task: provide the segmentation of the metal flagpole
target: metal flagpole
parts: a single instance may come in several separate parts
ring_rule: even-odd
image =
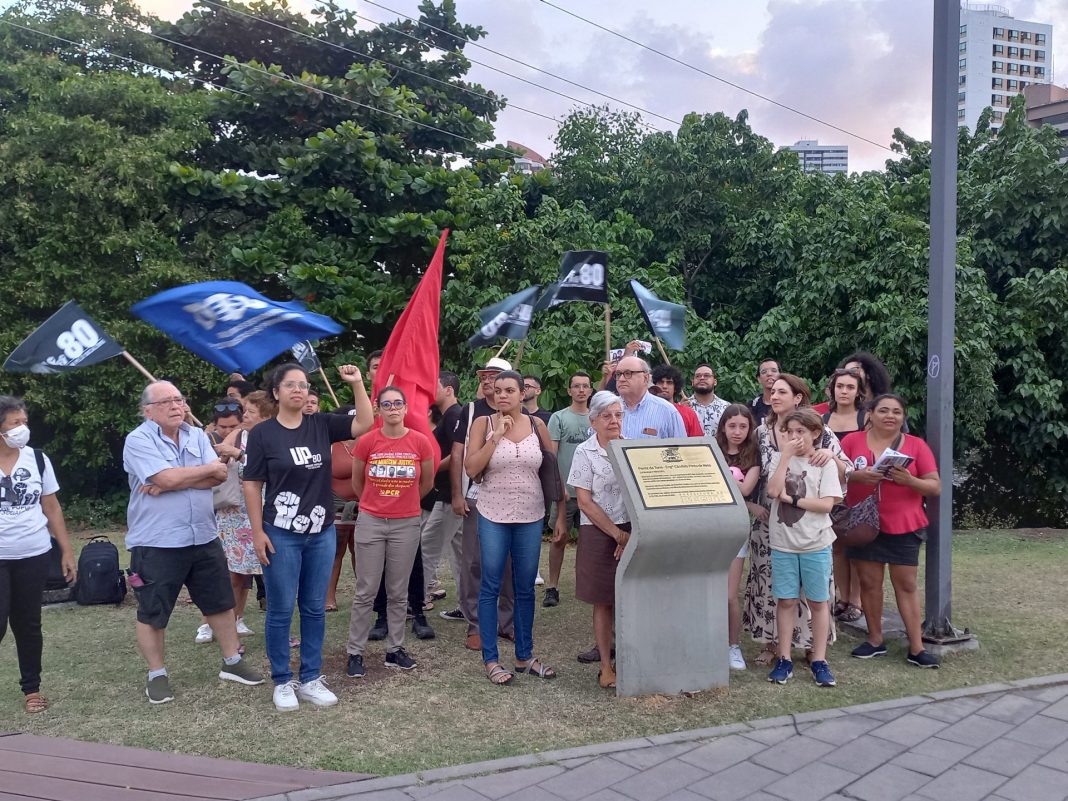
[[[925,608],[924,638],[934,644],[958,643],[970,639],[970,634],[956,630],[951,623],[952,553],[955,288],[957,217],[957,188],[958,136],[957,109],[960,0],[936,0],[934,5],[929,290],[929,316],[927,382],[927,441],[934,454],[942,485],[941,496],[928,499],[929,537],[926,548]]]

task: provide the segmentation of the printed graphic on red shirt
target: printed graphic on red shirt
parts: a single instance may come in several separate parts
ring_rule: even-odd
[[[377,494],[381,498],[399,497],[406,491],[415,486],[417,477],[418,453],[386,451],[371,453],[367,465],[367,483]]]

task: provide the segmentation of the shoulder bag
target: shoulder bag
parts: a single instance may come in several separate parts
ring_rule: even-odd
[[[833,530],[837,536],[836,542],[846,547],[859,547],[867,545],[875,540],[880,530],[880,487],[878,484],[873,493],[852,507],[837,503],[831,513]],[[903,435],[899,435],[890,448],[896,451],[903,439]]]

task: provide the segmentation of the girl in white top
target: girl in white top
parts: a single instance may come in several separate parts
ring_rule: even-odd
[[[44,712],[48,707],[48,700],[39,693],[43,645],[41,625],[41,607],[50,558],[51,543],[50,532],[59,545],[64,578],[71,584],[76,578],[76,564],[61,508],[56,495],[59,487],[51,464],[46,456],[27,447],[30,435],[25,405],[21,400],[10,396],[0,396],[0,640],[2,640],[9,622],[16,642],[26,713]]]

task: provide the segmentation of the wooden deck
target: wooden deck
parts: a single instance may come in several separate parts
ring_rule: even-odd
[[[197,801],[201,799],[236,801],[274,795],[296,790],[334,785],[371,778],[364,774],[307,770],[153,751],[17,733],[0,733],[0,801],[27,801],[32,798],[53,801]]]

